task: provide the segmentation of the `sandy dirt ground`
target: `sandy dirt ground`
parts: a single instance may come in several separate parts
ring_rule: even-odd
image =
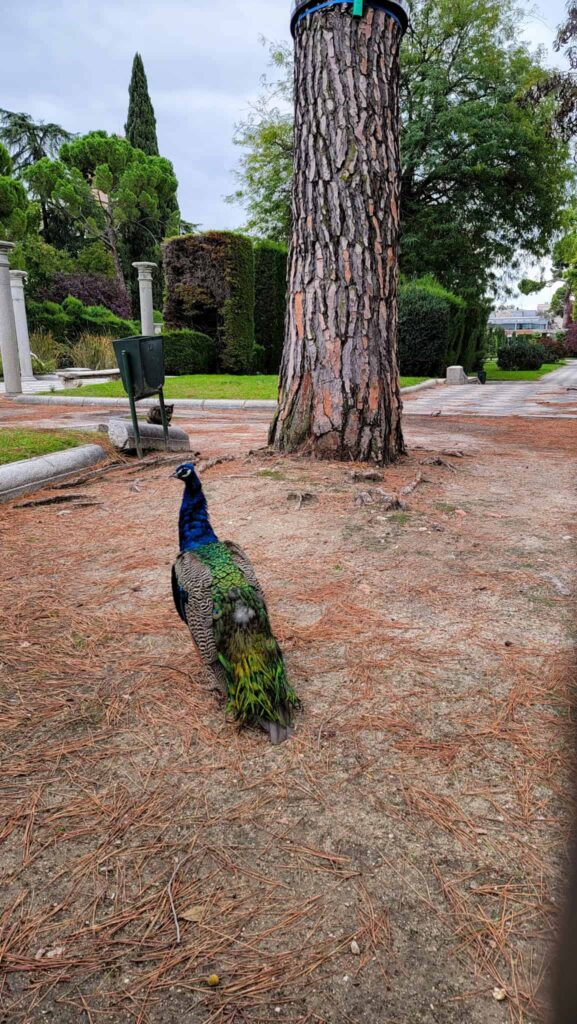
[[[406,418],[410,456],[371,480],[353,479],[357,467],[278,458],[265,453],[266,415],[190,417],[191,440],[203,459],[234,456],[202,474],[217,533],[244,544],[258,568],[291,677],[305,705],[294,740],[279,749],[228,721],[172,605],[169,582],[181,488],[165,461],[131,462],[35,499],[66,497],[66,503],[29,506],[30,495],[0,509],[2,619],[0,639],[0,1018],[1,1024],[264,1024],[273,1020],[295,1024],[534,1024],[541,1020],[540,990],[560,898],[570,781],[571,676],[576,633],[574,618],[577,448],[573,421]],[[387,496],[411,487],[423,475],[397,511],[387,511]]]

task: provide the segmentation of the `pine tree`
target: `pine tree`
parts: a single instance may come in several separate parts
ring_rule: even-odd
[[[314,8],[296,27],[295,164],[293,187],[293,225],[289,261],[289,302],[284,351],[280,377],[279,410],[270,432],[271,443],[279,451],[307,450],[320,457],[385,464],[404,452],[397,352],[397,286],[398,282],[400,157],[399,150],[399,54],[403,32],[399,20],[380,8],[368,7],[362,18],[351,17],[350,7]]]
[[[148,90],[148,83],[141,55],[137,53],[134,58],[131,81],[129,88],[129,105],[128,118],[125,128],[126,139],[136,148],[140,148],[147,156],[159,156],[159,151],[156,127],[156,118]]]

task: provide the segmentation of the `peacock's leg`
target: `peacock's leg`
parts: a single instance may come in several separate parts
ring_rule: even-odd
[[[228,697],[228,685],[224,668],[219,662],[213,662],[209,667],[216,686],[223,696]]]

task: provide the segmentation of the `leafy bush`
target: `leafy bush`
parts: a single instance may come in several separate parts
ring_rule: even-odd
[[[58,342],[51,333],[45,331],[31,332],[30,339],[30,346],[34,373],[42,374],[54,372],[59,367],[61,358],[65,352],[65,346]]]
[[[74,262],[71,256],[65,251],[56,249],[47,243],[38,235],[28,235],[23,241],[18,244],[11,254],[10,259],[10,268],[24,270],[28,273],[27,289],[27,300],[40,300],[56,273],[71,273],[74,268]]]
[[[117,366],[112,340],[108,335],[83,334],[69,352],[74,366],[96,370],[112,369]]]
[[[106,308],[99,306],[84,306],[81,301],[73,297],[68,297],[60,304],[50,301],[41,302],[32,300],[28,302],[28,320],[31,331],[43,331],[51,333],[57,341],[71,346],[84,334],[107,335],[113,338],[119,338],[140,334],[140,326],[129,320],[120,318]]]
[[[246,373],[250,368],[254,344],[254,265],[252,241],[239,234],[228,232],[211,232],[201,235],[189,235],[171,239],[165,245],[165,265],[167,284],[167,300],[165,310],[165,324],[168,329],[187,329],[207,334],[215,342],[219,370],[235,373]]]
[[[99,306],[104,307],[120,318],[131,319],[131,304],[128,294],[116,280],[101,274],[88,274],[76,273],[70,274],[56,273],[53,278],[48,288],[44,291],[43,298],[54,302],[61,303],[70,296],[74,297],[87,306]]]
[[[273,374],[279,371],[283,351],[287,302],[287,266],[288,252],[286,246],[268,241],[257,241],[254,246],[255,274],[255,337],[256,345],[264,349],[264,357],[255,355],[254,360],[259,367],[259,372]]]
[[[571,357],[577,357],[577,323],[572,323],[567,330],[565,338],[565,347],[567,355]]]
[[[565,340],[564,335],[561,341],[557,336],[553,337],[546,335],[539,337],[538,342],[544,349],[546,353],[546,361],[549,363],[555,363],[565,358],[566,354]]]
[[[546,359],[546,353],[543,347],[534,341],[519,337],[513,337],[498,350],[498,367],[503,370],[539,370]]]
[[[181,375],[216,372],[216,351],[214,342],[208,335],[184,329],[169,331],[163,334],[165,370],[168,375]]]
[[[402,375],[439,377],[444,375],[448,366],[458,363],[461,355],[465,326],[466,304],[462,299],[445,289],[430,277],[402,284],[399,295],[399,356]]]

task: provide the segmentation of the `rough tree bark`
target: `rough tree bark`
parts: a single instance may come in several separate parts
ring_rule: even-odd
[[[403,32],[398,22],[383,11],[369,8],[362,19],[352,18],[349,7],[331,7],[304,18],[296,28],[295,115],[295,171],[293,191],[293,231],[289,261],[289,310],[280,380],[279,411],[271,429],[270,442],[281,451],[308,450],[321,457],[389,463],[403,452],[397,353],[397,299],[399,227],[399,51]]]

